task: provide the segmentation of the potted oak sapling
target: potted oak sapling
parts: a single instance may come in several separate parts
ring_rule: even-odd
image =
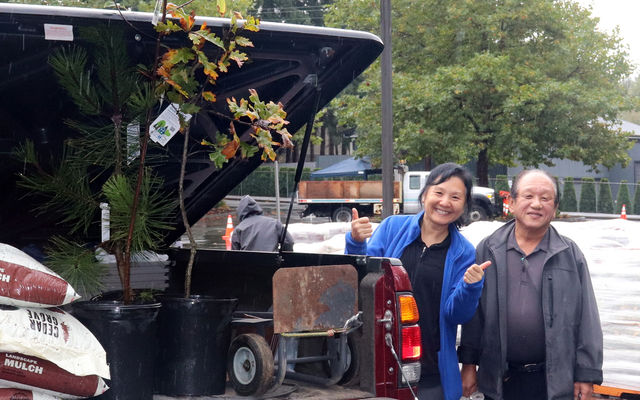
[[[179,122],[179,130],[183,136],[181,167],[178,192],[179,207],[185,231],[189,240],[190,255],[185,274],[183,292],[170,294],[160,297],[162,305],[159,317],[159,368],[156,374],[156,391],[169,395],[206,395],[223,393],[225,389],[227,352],[230,340],[230,319],[238,299],[223,299],[191,294],[192,269],[197,248],[191,229],[191,223],[188,219],[184,199],[184,181],[186,165],[191,152],[201,152],[206,149],[210,161],[219,169],[230,159],[252,157],[260,151],[262,159],[275,159],[275,145],[291,145],[290,136],[286,129],[285,113],[280,104],[262,102],[255,90],[250,90],[248,100],[227,99],[229,113],[216,117],[228,120],[228,130],[217,134],[214,140],[192,141],[190,135],[192,122],[202,113],[211,113],[209,106],[218,101],[215,91],[218,76],[233,67],[241,68],[248,56],[238,49],[252,46],[251,42],[242,32],[258,31],[258,21],[248,18],[238,25],[239,14],[233,13],[227,26],[217,35],[204,24],[196,26],[194,16],[177,7],[170,5],[168,11],[174,19],[168,19],[158,24],[157,30],[168,35],[180,34],[189,37],[188,45],[178,49],[170,49],[165,52],[156,72],[161,81],[159,88],[170,103]],[[241,140],[236,130],[250,130],[251,144]],[[224,7],[219,7],[221,17],[226,13]],[[275,142],[274,135],[281,141]]]

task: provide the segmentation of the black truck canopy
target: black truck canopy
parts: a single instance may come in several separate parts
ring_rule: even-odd
[[[74,133],[63,121],[78,116],[78,111],[57,81],[47,61],[52,50],[60,46],[80,42],[79,27],[104,25],[111,29],[122,30],[133,62],[150,65],[155,49],[155,33],[151,23],[152,13],[89,9],[0,3],[0,91],[0,160],[3,166],[0,179],[3,190],[0,202],[0,241],[20,247],[30,244],[40,245],[58,229],[46,215],[37,216],[33,211],[36,200],[24,197],[24,191],[15,185],[23,164],[10,155],[14,148],[27,139],[33,141],[38,152],[47,152],[54,156],[60,152],[62,141]],[[315,109],[316,99],[320,107],[325,105],[369,66],[382,51],[383,45],[377,36],[364,32],[263,22],[258,33],[242,33],[251,39],[255,47],[243,49],[250,59],[244,66],[220,77],[216,86],[217,102],[214,111],[227,114],[225,98],[248,98],[248,89],[255,89],[263,100],[283,103],[289,122],[288,130],[293,133],[305,124]],[[193,224],[222,199],[241,181],[262,163],[259,155],[250,159],[232,159],[220,169],[215,168],[205,152],[194,148],[187,167],[185,182],[185,196],[189,221]],[[168,191],[177,191],[183,140],[173,138],[162,151],[164,157],[161,163],[152,166],[163,179]],[[228,120],[211,113],[199,113],[191,128],[195,145],[204,139],[213,141],[217,132],[227,132]],[[208,27],[218,34],[229,25],[229,20],[216,18],[197,18],[197,24],[206,21]],[[182,221],[177,218],[166,238],[167,246],[183,234]],[[63,37],[57,37],[44,27],[61,26],[65,29]],[[247,131],[241,138],[248,139]]]

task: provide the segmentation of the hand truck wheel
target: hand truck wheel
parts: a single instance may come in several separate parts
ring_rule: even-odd
[[[238,394],[244,396],[254,395],[258,396],[264,393],[271,387],[274,377],[274,359],[270,348],[262,336],[255,334],[241,334],[234,339],[231,344],[228,355],[228,362],[227,369],[230,381],[233,387]]]

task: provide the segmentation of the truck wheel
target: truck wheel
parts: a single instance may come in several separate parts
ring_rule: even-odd
[[[351,222],[352,218],[352,210],[346,207],[340,207],[333,211],[332,216],[332,221],[335,222]]]
[[[471,210],[469,214],[469,218],[470,222],[483,221],[488,219],[487,213],[485,209],[481,206],[477,205],[472,205],[472,206]]]
[[[270,348],[262,336],[255,334],[241,334],[232,341],[229,351],[227,369],[230,381],[233,387],[238,394],[244,396],[254,395],[259,396],[268,390],[272,384],[274,376],[274,359]]]

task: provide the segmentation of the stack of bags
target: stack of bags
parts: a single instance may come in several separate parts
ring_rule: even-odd
[[[45,400],[89,398],[104,393],[108,388],[102,378],[110,377],[104,349],[90,331],[71,315],[57,307],[73,302],[79,298],[74,289],[61,277],[19,249],[0,243],[0,400]]]

